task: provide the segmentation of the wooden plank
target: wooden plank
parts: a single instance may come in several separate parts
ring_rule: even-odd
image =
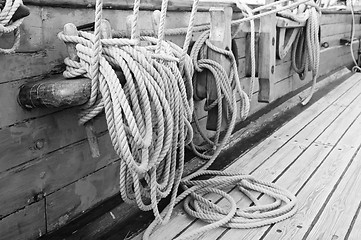
[[[47,201],[46,202],[48,231],[52,231],[57,228],[65,224],[90,208],[95,206],[103,201],[119,192],[119,162],[115,162],[107,167],[102,169],[79,180],[52,194],[46,196]]]
[[[353,65],[353,61],[351,57],[350,51],[350,47],[348,46],[337,46],[339,47],[334,47],[326,49],[321,51],[320,56],[320,65],[319,72],[320,76],[327,74],[331,70],[340,66],[346,66]],[[354,42],[353,45],[354,53],[357,54],[358,44],[359,43]],[[332,59],[332,61],[329,60]]]
[[[359,151],[357,156],[355,156],[355,161],[352,162],[351,165],[334,192],[324,209],[322,209],[322,214],[317,220],[316,224],[311,226],[312,228],[311,232],[306,234],[307,238],[312,239],[330,239],[335,238],[346,239],[346,235],[356,212],[360,205],[361,193],[359,190],[361,186],[361,175],[359,174],[361,167],[361,161],[357,161],[357,160],[361,158],[361,152]],[[349,238],[353,240],[357,238]]]
[[[213,45],[222,49],[231,49],[231,23],[233,10],[229,7],[225,8],[210,8],[211,24],[209,40]],[[206,90],[207,88],[207,105],[211,105],[218,97],[216,80],[212,73],[207,75]],[[222,54],[216,52],[209,48],[207,52],[207,58],[219,63],[225,70],[229,74],[231,66],[231,62],[227,57]],[[207,130],[217,131],[218,105],[208,111],[207,124]],[[227,120],[226,111],[224,111],[222,122],[224,124]]]
[[[348,13],[340,14],[328,14],[323,13],[320,20],[320,24],[323,25],[328,25],[338,23],[351,23],[352,19],[352,15]],[[358,13],[355,17],[357,23],[361,22],[360,21],[360,16]]]
[[[38,117],[43,116],[56,111],[57,110],[51,109],[35,109],[31,111],[28,111],[21,108],[17,101],[17,96],[20,86],[26,82],[36,81],[36,79],[29,80],[22,80],[10,82],[5,83],[0,85],[0,96],[7,101],[1,101],[0,104],[1,113],[0,116],[0,128],[3,128],[7,126],[16,124],[20,122],[24,122],[29,119]]]
[[[260,54],[259,59],[260,59],[258,67],[259,85],[260,85],[259,100],[261,102],[272,102],[274,99],[274,86],[275,82],[274,75],[276,60],[276,29],[274,26],[276,22],[276,14],[272,14],[265,17],[261,18],[260,29],[260,33],[259,50]],[[266,0],[266,4],[274,2],[274,0]]]
[[[21,36],[21,46],[18,53],[10,55],[0,55],[0,64],[6,71],[0,71],[0,83],[43,75],[53,71],[59,71],[59,66],[63,64],[63,59],[67,56],[64,43],[57,38],[58,32],[62,31],[63,27],[66,23],[71,22],[78,26],[86,24],[94,21],[94,13],[92,9],[62,8],[30,6],[31,15],[24,22],[22,26],[23,32]],[[132,10],[116,11],[107,8],[104,12],[104,18],[109,19],[114,30],[125,30],[126,28],[124,19],[129,15],[132,14]],[[170,12],[167,16],[166,28],[185,27],[188,25],[190,12]],[[151,27],[147,20],[151,18],[152,11],[142,11],[139,23],[141,29],[150,30]],[[198,13],[195,20],[197,24],[202,24],[209,23],[209,13]],[[182,45],[182,42],[177,43]]]
[[[114,150],[109,137],[108,133],[104,133],[99,137],[100,149],[102,155],[98,158],[92,158],[87,140],[83,140],[35,160],[6,172],[0,174],[0,189],[8,194],[1,195],[0,204],[2,207],[0,210],[0,215],[4,215],[9,214],[21,208],[30,203],[35,202],[47,195],[65,186],[110,164],[119,159]]]
[[[15,213],[4,218],[0,219],[0,240],[7,240],[11,239],[13,240],[34,239],[46,233],[45,214],[45,206],[44,199],[38,202],[26,207]]]
[[[0,157],[0,174],[10,169],[40,157],[45,156],[51,152],[53,152],[83,140],[86,138],[84,127],[78,125],[78,109],[68,109],[57,113],[34,119],[24,123],[20,123],[13,126],[0,129],[0,152],[2,153]],[[95,128],[99,133],[104,132],[107,128],[104,116],[101,116],[95,120]]]
[[[323,112],[314,120],[315,116],[315,113],[319,112],[319,105],[313,105],[300,115],[267,139],[244,155],[239,162],[232,165],[232,170],[239,171],[246,173],[252,172],[255,169],[265,161],[268,161],[267,157],[271,155],[275,151],[281,148],[283,151],[271,156],[275,159],[287,159],[290,153],[295,154],[295,152],[303,152],[299,147],[299,143],[293,146],[287,145],[289,149],[282,149],[281,147],[286,143],[301,130],[302,130],[309,121],[313,122],[312,126],[309,127],[309,132],[312,131],[313,137],[308,138],[310,141],[324,130],[319,127],[322,123],[329,122],[345,109],[335,105],[331,105],[327,110]],[[180,230],[188,226],[192,219],[181,211],[179,206],[175,209],[177,209],[172,217],[172,221],[165,227],[157,229],[154,234],[160,239],[166,236],[172,238],[178,233],[176,232],[169,233],[168,229],[176,229]],[[346,84],[342,84],[340,87],[341,92],[349,90],[355,84],[356,78],[351,79],[351,81]],[[358,90],[354,88],[347,94],[347,100],[343,99],[341,101],[351,101],[353,96],[358,95]],[[324,100],[322,104],[328,105],[328,100],[338,100],[334,99],[335,95],[327,95],[332,98]],[[280,161],[281,166],[285,164],[284,162]],[[332,118],[330,115],[335,113]],[[359,88],[361,84],[358,84]]]
[[[330,36],[343,33],[351,33],[351,23],[347,24],[343,23],[337,23],[339,24],[323,25],[321,27],[321,34],[322,38],[329,36]],[[361,30],[361,25],[357,24],[355,27],[355,31],[357,31],[357,32]]]
[[[281,166],[286,166],[282,162],[292,162],[293,158],[298,160],[287,170],[287,177],[282,177],[282,183],[280,179],[276,182],[289,190],[296,192],[303,184],[306,179],[312,174],[315,169],[329,153],[339,140],[340,136],[342,136],[349,126],[359,114],[361,108],[357,103],[361,98],[360,94],[357,99],[353,101],[343,113],[314,141],[310,145],[306,146],[304,143],[308,142],[308,131],[313,129],[305,129],[288,143],[288,145],[292,145],[290,153],[284,155],[291,160],[287,160],[274,156],[270,158],[257,170],[252,174],[263,179],[269,179],[266,181],[272,181],[284,168]],[[241,230],[232,230],[227,232],[223,239],[234,239],[233,235],[237,232],[237,236],[243,239],[240,234]],[[204,235],[204,239],[214,239],[219,236],[220,233],[217,229]],[[300,155],[294,153],[299,151],[293,149],[298,147],[302,149],[307,149]],[[243,231],[248,237],[248,232],[263,232],[259,229],[251,231],[243,230]],[[227,201],[221,201],[220,204],[228,205]],[[246,207],[245,203],[241,202],[240,207]],[[262,229],[268,229],[266,227]]]
[[[261,179],[268,179],[265,181],[271,181],[277,177],[290,162],[292,167],[288,169],[286,173],[288,177],[282,177],[283,180],[278,180],[276,184],[281,183],[283,187],[295,192],[302,186],[304,182],[313,172],[318,165],[328,154],[339,140],[339,139],[349,127],[349,126],[360,113],[361,107],[357,104],[361,98],[360,94],[353,101],[319,137],[315,138],[310,132],[314,132],[313,128],[317,125],[310,124],[298,134],[279,151],[280,152],[287,149],[283,155],[279,156],[277,153],[271,157],[259,168],[252,175]],[[264,231],[267,227],[261,229],[249,230],[240,230],[232,229],[226,232],[222,237],[224,239],[259,239]],[[220,228],[208,232],[202,235],[199,239],[218,239],[224,230]],[[186,230],[188,231],[199,228],[205,224],[198,221]],[[248,201],[244,202],[244,198],[241,198],[239,207],[247,207]],[[217,205],[225,207],[230,204],[225,200],[223,200]],[[233,196],[239,196],[238,189],[231,192]],[[292,164],[293,159],[297,159],[296,163]],[[235,170],[231,165],[230,169]],[[257,237],[251,233],[257,234]]]
[[[85,0],[81,2],[74,0],[53,0],[55,1],[47,0],[25,0],[24,3],[28,5],[45,6],[61,7],[84,8],[93,8],[95,4],[95,0]],[[207,11],[211,7],[233,7],[234,9],[239,11],[234,2],[227,0],[200,0],[199,6],[199,10],[203,11]],[[194,1],[188,0],[171,0],[168,7],[170,11],[179,11],[190,10]],[[124,10],[133,8],[133,1],[127,1],[107,0],[103,2],[105,8],[118,9]],[[161,8],[162,0],[143,0],[140,7],[141,9],[152,10],[156,10]],[[246,0],[245,3],[253,5],[262,5],[266,2],[263,0]]]
[[[361,127],[361,120],[359,117],[348,131],[342,140],[325,160],[325,161],[318,170],[312,177],[304,188],[302,188],[298,195],[299,204],[299,209],[294,217],[276,225],[267,235],[265,239],[273,239],[277,236],[277,239],[288,239],[299,238],[303,236],[326,200],[329,194],[332,194],[332,189],[338,185],[338,181],[344,174],[343,172],[348,170],[348,164],[356,159],[356,153],[361,142],[361,138],[355,131]],[[285,178],[291,176],[285,175]],[[282,231],[275,231],[279,229]],[[282,181],[280,178],[280,184]]]
[[[359,117],[361,108],[357,104],[356,99],[341,116],[313,143],[281,177],[277,179],[276,184],[289,190],[294,193],[303,188],[305,181],[312,177],[311,182],[307,183],[306,187],[319,190],[317,183],[321,180],[322,184],[327,184],[328,181],[336,182],[338,178],[332,180],[328,177],[317,178],[314,174],[314,170],[321,166],[323,174],[328,174],[323,168],[326,165],[334,170],[335,165],[332,161],[344,161],[341,165],[336,166],[342,168],[338,171],[341,175],[343,168],[349,163],[343,160],[343,156],[351,158],[355,152],[357,147],[352,148],[348,147],[344,148],[345,144],[349,143],[351,139],[355,139],[355,145],[361,144],[361,138],[355,138],[354,130],[360,127],[361,122]],[[301,228],[303,232],[307,231],[308,223],[312,221],[312,217],[300,209],[295,217],[277,224],[273,227],[268,226],[256,229],[248,230],[232,230],[227,232],[222,238],[227,239],[238,239],[234,237],[245,239],[259,239],[267,231],[272,228],[264,239],[301,239],[303,235],[289,235],[285,236],[286,233],[299,231]],[[301,192],[298,196],[299,203],[308,205],[307,206],[314,209],[314,203],[310,203],[312,197],[304,198]],[[267,169],[268,174],[276,171],[277,165],[273,163],[271,168],[268,161],[258,170],[261,172]],[[294,219],[300,215],[303,219]],[[355,117],[359,120],[354,124]],[[340,127],[341,123],[343,125],[341,130]],[[331,189],[334,186],[330,184]],[[361,99],[360,95],[357,99]],[[353,124],[350,129],[350,124]]]

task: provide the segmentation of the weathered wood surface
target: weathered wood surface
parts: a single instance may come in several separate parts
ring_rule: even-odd
[[[231,23],[233,11],[230,7],[224,8],[217,8],[215,7],[210,9],[211,20],[211,24],[209,40],[213,45],[222,49],[231,49]],[[217,100],[217,87],[216,80],[212,73],[209,73],[207,76],[206,86],[207,94],[207,100],[206,98],[207,105],[211,105],[215,101]],[[231,62],[227,57],[222,54],[216,52],[211,49],[208,49],[207,54],[207,58],[213,60],[221,65],[225,70],[229,74],[231,66]],[[206,128],[208,130],[217,131],[218,106],[216,106],[208,111],[207,122]],[[226,111],[223,111],[224,116],[221,123],[225,123],[227,118],[226,115]]]
[[[30,203],[43,203],[45,197],[47,202],[49,231],[69,222],[78,215],[115,194],[116,176],[110,173],[116,173],[117,165],[117,158],[113,150],[107,134],[105,121],[102,115],[95,123],[95,128],[99,133],[102,156],[93,160],[90,155],[84,129],[77,124],[77,116],[78,109],[52,110],[39,110],[25,111],[18,106],[16,97],[20,86],[25,83],[35,81],[42,76],[50,72],[56,73],[63,69],[62,62],[67,54],[65,45],[57,39],[56,34],[61,31],[65,23],[72,22],[79,26],[93,21],[93,11],[83,9],[39,7],[30,5],[31,13],[22,27],[23,32],[21,47],[17,54],[6,56],[0,55],[0,62],[5,70],[0,72],[0,95],[7,100],[0,103],[0,149],[3,154],[0,157],[0,189],[10,193],[0,197],[1,209],[0,215],[7,215],[2,221],[7,221],[16,217],[18,212]],[[305,85],[307,81],[300,81],[290,69],[290,59],[287,55],[284,61],[277,61],[275,67],[275,98],[280,97]],[[335,59],[331,62],[322,61],[321,70],[326,75],[330,70],[350,62],[348,47],[338,47],[336,42],[341,30],[325,34],[336,43],[323,52],[321,56],[325,59]],[[241,32],[237,39],[239,55],[239,69],[242,85],[245,89],[249,88],[249,79],[245,78],[245,39],[246,33]],[[125,30],[125,18],[132,11],[113,11],[107,8],[104,12],[106,18],[110,20],[113,28],[117,30]],[[170,12],[166,28],[182,27],[187,26],[190,13]],[[109,186],[97,191],[98,195],[84,195],[76,190],[76,186],[88,186],[94,188],[105,186],[107,181]],[[257,82],[253,96],[250,111],[253,113],[268,105],[265,103],[258,103],[257,99],[259,87]],[[140,24],[142,29],[150,29],[151,11],[143,11]],[[208,13],[204,12],[197,15],[196,24],[208,23],[210,18]],[[200,102],[197,107],[202,127],[206,125],[206,114],[203,110],[203,106]],[[334,18],[325,15],[328,21],[321,19],[325,25],[331,22],[337,23]],[[349,22],[349,16],[341,15],[341,22]],[[171,39],[182,45],[183,37]],[[109,177],[99,180],[102,173],[108,173]],[[342,34],[347,35],[349,31],[348,27]],[[330,26],[326,31],[334,31]],[[62,198],[63,193],[69,200]]]
[[[332,92],[291,121],[259,145],[245,154],[235,163],[229,169],[250,173],[256,177],[269,181],[276,180],[276,183],[291,190],[292,192],[297,193],[301,207],[296,216],[273,226],[247,230],[227,230],[220,228],[209,231],[196,239],[259,239],[263,236],[267,239],[301,239],[310,227],[314,218],[318,219],[317,214],[319,210],[323,210],[322,206],[327,203],[329,194],[334,194],[335,188],[339,191],[344,191],[339,185],[339,180],[344,181],[342,177],[347,175],[346,179],[356,178],[352,174],[359,166],[356,160],[356,154],[360,149],[361,137],[356,133],[356,129],[360,128],[361,122],[359,101],[361,97],[360,91],[361,85],[358,81],[361,76],[359,75],[351,78],[337,89]],[[185,227],[187,232],[200,227],[205,224],[198,221],[196,221],[183,214],[183,210],[177,208],[172,221],[166,227],[162,227],[156,231],[154,236],[158,239],[170,239],[178,234]],[[217,198],[210,196],[212,202],[217,202]],[[248,205],[245,201],[240,207]]]
[[[46,227],[45,203],[43,199],[33,204],[22,209],[6,218],[0,219],[0,240],[7,240],[11,239],[13,240],[34,239],[38,238],[46,233]]]
[[[58,6],[76,8],[74,7],[93,8],[95,5],[95,0],[86,0],[82,1],[72,0],[24,0],[24,4],[39,6],[51,6],[56,7]],[[240,11],[239,10],[234,2],[227,0],[200,0],[199,10],[204,11],[208,11],[210,7],[232,7],[236,10]],[[119,0],[106,0],[103,7],[108,8],[126,10],[133,8],[134,2],[133,0],[117,1]],[[191,10],[193,2],[192,0],[170,0],[168,9],[172,11],[178,11]],[[140,8],[144,10],[158,10],[161,8],[162,0],[142,0]],[[266,2],[263,0],[245,0],[244,2],[251,5],[262,5]]]
[[[59,76],[51,79],[52,80],[41,80],[37,82],[21,86],[18,97],[19,103],[22,107],[26,109],[41,108],[54,108],[78,106],[86,103],[89,99],[90,95],[91,83],[90,79],[83,78],[77,79],[70,79],[64,80],[63,76]]]
[[[258,73],[260,88],[259,96],[258,101],[269,103],[275,100],[275,80],[274,75],[275,71],[276,51],[276,28],[274,27],[276,24],[276,14],[272,14],[260,19],[260,32],[259,51],[260,55],[259,58]],[[274,0],[266,0],[266,3],[270,3],[274,2]]]

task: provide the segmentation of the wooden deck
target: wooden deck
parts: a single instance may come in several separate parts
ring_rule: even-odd
[[[214,229],[196,238],[209,240],[216,239],[228,240],[237,239],[286,239],[348,239],[352,240],[361,239],[361,218],[360,214],[361,204],[361,133],[361,74],[355,74],[332,91],[290,121],[265,140],[241,156],[230,168],[244,173],[248,173],[263,180],[275,182],[279,186],[286,188],[297,195],[299,206],[297,214],[289,219],[274,225],[250,230],[221,228]],[[205,223],[190,217],[182,210],[182,205],[178,205],[175,210],[171,222],[160,228],[152,235],[152,239],[172,239],[185,233],[204,226]],[[234,190],[230,193],[238,200],[239,207],[246,207],[251,203],[240,193]],[[212,201],[218,201],[218,205],[227,204],[226,201],[209,196]],[[269,201],[265,197],[260,201]],[[139,239],[142,237],[138,236],[133,239]]]

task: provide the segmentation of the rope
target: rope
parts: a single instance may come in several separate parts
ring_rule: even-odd
[[[22,0],[6,0],[3,8],[0,12],[0,36],[5,33],[6,34],[7,33],[14,32],[15,39],[12,47],[8,49],[6,49],[0,48],[0,53],[6,54],[10,54],[15,52],[15,51],[20,45],[20,30],[19,28],[22,23],[24,19],[25,18],[21,18],[13,22],[11,19],[16,11],[22,3]]]
[[[280,12],[286,10],[295,8],[302,4],[313,5],[312,0],[300,0],[294,3],[284,6],[280,7],[270,10],[271,8],[289,1],[290,0],[282,0],[274,2],[268,5],[261,6],[251,10],[253,15],[254,16],[248,16],[247,12],[243,11],[245,17],[241,19],[231,21],[232,26],[238,26],[243,23],[258,19],[262,17]],[[187,34],[188,26],[184,28],[165,29],[165,35],[171,36],[182,35]],[[202,32],[206,31],[210,29],[210,24],[204,25],[195,25],[192,32]],[[113,36],[116,38],[120,38],[129,37],[128,31],[113,31]],[[141,36],[155,36],[154,31],[150,30],[141,30]],[[238,8],[243,9],[242,5],[239,5],[244,1],[238,0],[236,2]],[[259,13],[257,13],[264,10],[266,11]],[[235,35],[237,34],[232,34]]]
[[[305,79],[308,71],[311,70],[312,72],[312,85],[311,90],[308,96],[302,101],[302,105],[306,105],[311,99],[315,90],[315,87],[319,72],[320,56],[319,26],[319,20],[321,12],[318,6],[314,4],[309,4],[310,8],[306,9],[304,13],[298,14],[296,15],[291,13],[285,12],[278,13],[280,16],[288,18],[295,21],[302,22],[307,21],[305,29],[298,30],[297,35],[293,44],[292,55],[292,66],[296,73],[298,73],[301,80]]]
[[[101,39],[102,0],[96,0],[94,34],[79,31],[79,36],[69,36],[59,33],[59,38],[65,42],[76,44],[79,61],[66,60],[68,67],[63,76],[69,77],[86,76],[92,80],[91,98],[83,108],[79,122],[83,125],[104,111],[112,143],[120,159],[120,192],[123,200],[128,203],[136,203],[141,210],[154,212],[155,219],[145,232],[143,238],[148,240],[157,225],[168,223],[175,205],[185,199],[185,210],[191,215],[211,223],[205,227],[178,238],[186,239],[220,226],[243,228],[259,227],[281,221],[293,215],[296,211],[296,198],[286,190],[281,189],[273,184],[254,179],[252,176],[224,171],[207,171],[220,153],[232,134],[238,114],[244,119],[248,116],[252,91],[252,86],[248,95],[243,91],[239,81],[236,61],[231,51],[221,49],[213,45],[209,40],[209,26],[193,46],[190,57],[187,53],[193,31],[198,29],[193,25],[199,2],[194,1],[183,49],[170,42],[164,41],[166,16],[168,1],[163,0],[157,38],[148,36],[137,36],[140,0],[134,0],[133,19],[130,38]],[[214,75],[217,88],[218,99],[205,108],[210,109],[218,105],[218,128],[212,140],[200,131],[197,115],[193,112],[193,85],[192,81],[194,68],[198,73],[207,70]],[[209,160],[198,171],[182,179],[184,164],[184,149],[186,145],[193,149],[197,156]],[[277,5],[264,6],[251,11],[243,2],[239,1],[246,17],[240,20],[233,21],[232,25],[250,21],[254,29],[253,20],[272,13],[297,6],[306,0],[265,12],[256,13]],[[235,200],[227,193],[219,189],[233,185],[246,194],[257,206],[237,211]],[[220,64],[204,57],[201,50],[204,46],[228,57],[232,63],[229,75]],[[231,206],[228,210],[220,208],[203,197],[209,193],[215,193],[227,199]],[[274,203],[264,206],[259,206],[256,199],[249,193],[252,189],[276,199]],[[228,128],[221,139],[222,101],[226,103],[226,110],[229,114],[226,121]],[[158,208],[158,202],[170,194],[170,203],[161,214]],[[193,142],[193,130],[199,132],[206,144],[199,146]],[[114,69],[122,71],[126,80],[121,83]],[[240,109],[237,111],[236,93],[241,99]],[[177,188],[181,185],[185,191],[177,197]],[[213,177],[207,180],[193,180],[200,176]],[[192,129],[191,124],[192,116],[197,129]],[[256,66],[252,63],[252,78]],[[212,154],[205,154],[207,150],[213,150]],[[146,41],[146,46],[138,44]]]
[[[351,5],[352,23],[351,39],[350,50],[352,59],[354,63],[354,65],[352,69],[353,72],[361,72],[361,68],[355,58],[354,53],[353,46],[353,42],[355,35],[355,18],[354,5],[353,1],[351,1]]]
[[[64,76],[72,77],[84,75],[92,79],[92,91],[96,100],[89,100],[81,114],[80,123],[85,124],[104,110],[111,140],[115,150],[121,159],[120,166],[120,190],[123,200],[128,203],[135,203],[144,211],[153,210],[157,220],[161,222],[167,222],[170,218],[173,206],[165,216],[160,216],[157,204],[163,198],[171,194],[171,207],[174,205],[184,166],[184,147],[193,138],[190,122],[192,118],[193,102],[187,86],[193,74],[193,65],[188,55],[184,56],[184,51],[174,44],[163,41],[162,37],[156,38],[136,36],[139,10],[139,0],[135,1],[133,19],[131,39],[100,39],[100,26],[102,1],[96,0],[96,25],[94,34],[79,31],[79,36],[67,36],[60,32],[59,38],[68,43],[75,43],[79,62],[66,60],[70,67],[65,71]],[[125,83],[121,83],[113,69],[120,69],[125,75]],[[137,46],[138,40],[148,42],[151,46],[143,47]],[[183,62],[183,73],[177,66],[178,62]],[[160,24],[159,35],[164,31],[164,24]],[[166,12],[164,3],[162,13]],[[150,199],[149,205],[146,199]]]

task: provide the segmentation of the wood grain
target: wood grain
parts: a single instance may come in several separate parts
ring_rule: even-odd
[[[45,206],[44,199],[38,202],[24,208],[15,213],[0,220],[0,240],[6,240],[10,239],[14,240],[34,239],[46,233],[45,214]]]

